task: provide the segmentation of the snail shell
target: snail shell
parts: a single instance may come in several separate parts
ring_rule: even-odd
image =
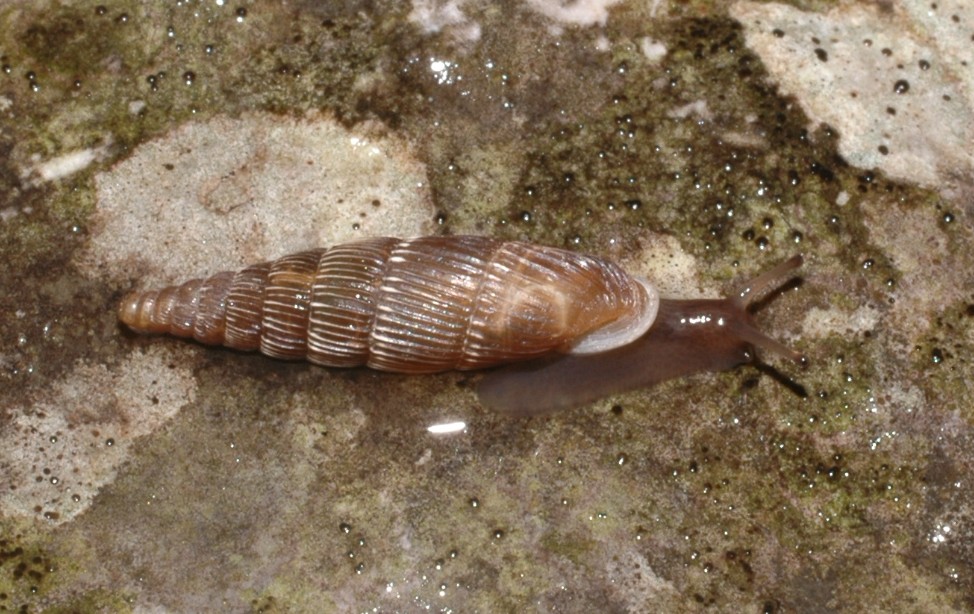
[[[120,320],[136,332],[165,333],[241,350],[257,350],[273,358],[302,359],[328,367],[362,366],[401,373],[427,373],[457,369],[476,369],[543,356],[554,352],[587,354],[626,344],[643,335],[653,322],[659,303],[658,293],[649,283],[634,278],[613,262],[554,248],[473,236],[411,238],[370,238],[329,248],[302,252],[233,272],[225,272],[159,290],[133,293],[124,298],[119,311]]]

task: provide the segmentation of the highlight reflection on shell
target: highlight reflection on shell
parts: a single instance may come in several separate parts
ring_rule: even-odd
[[[328,367],[360,366],[405,373],[425,373],[456,369],[476,369],[571,350],[600,335],[619,336],[623,344],[641,335],[651,325],[659,299],[650,285],[632,278],[620,266],[605,260],[560,249],[472,236],[409,239],[375,238],[295,254],[233,272],[225,272],[166,288],[127,295],[120,308],[120,319],[133,330],[149,333],[166,333],[242,350],[257,350],[274,358],[303,359]]]

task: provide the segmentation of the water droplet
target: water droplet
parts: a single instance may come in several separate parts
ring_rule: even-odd
[[[96,15],[101,16],[105,15],[107,13],[107,9],[108,8],[103,5],[100,5],[96,6],[95,11]]]
[[[954,215],[952,213],[948,212],[943,214],[943,219],[942,217],[944,224],[948,224],[952,223],[955,219]]]
[[[238,23],[242,23],[246,17],[247,13],[246,8],[241,7],[235,10],[236,20]]]
[[[896,94],[904,94],[908,92],[910,88],[908,81],[902,79],[895,81],[893,89]]]
[[[478,508],[480,504],[479,505],[479,500],[476,498],[470,498],[468,502],[471,507],[474,508]]]
[[[931,65],[930,62],[924,59],[920,59],[918,63],[920,69],[925,71],[929,69]]]
[[[943,351],[939,348],[933,348],[931,355],[932,362],[935,364],[940,364],[944,360]]]
[[[215,50],[215,46],[212,44],[206,44],[204,48],[204,52],[209,55],[213,54]]]
[[[875,263],[874,259],[870,258],[868,258],[863,261],[862,265],[863,269],[867,270],[871,268]]]
[[[192,71],[187,71],[183,73],[183,79],[186,85],[189,86],[193,85],[196,77],[195,73]]]
[[[109,447],[113,446],[115,443],[114,439],[113,438],[109,438],[105,440],[105,445]]]
[[[497,540],[503,539],[504,535],[504,531],[501,529],[495,529],[493,532],[493,538]]]
[[[342,533],[346,534],[350,533],[350,532],[352,528],[350,524],[343,522],[339,524],[339,529]]]

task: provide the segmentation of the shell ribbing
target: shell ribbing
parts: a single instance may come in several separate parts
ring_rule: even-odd
[[[471,236],[410,239],[372,238],[324,249],[311,250],[243,269],[127,297],[120,308],[121,320],[139,332],[164,332],[243,350],[257,350],[275,358],[304,359],[323,366],[346,367],[363,365],[380,370],[410,373],[481,368],[571,349],[572,344],[595,330],[636,317],[646,304],[646,291],[618,266],[604,260],[559,249]]]

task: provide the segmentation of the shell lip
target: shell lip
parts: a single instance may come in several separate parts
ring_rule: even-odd
[[[643,277],[633,277],[642,290],[645,299],[643,309],[632,317],[619,319],[589,333],[580,338],[571,346],[569,353],[573,355],[588,355],[601,353],[630,344],[641,337],[650,329],[656,318],[659,310],[660,298],[657,288]]]

